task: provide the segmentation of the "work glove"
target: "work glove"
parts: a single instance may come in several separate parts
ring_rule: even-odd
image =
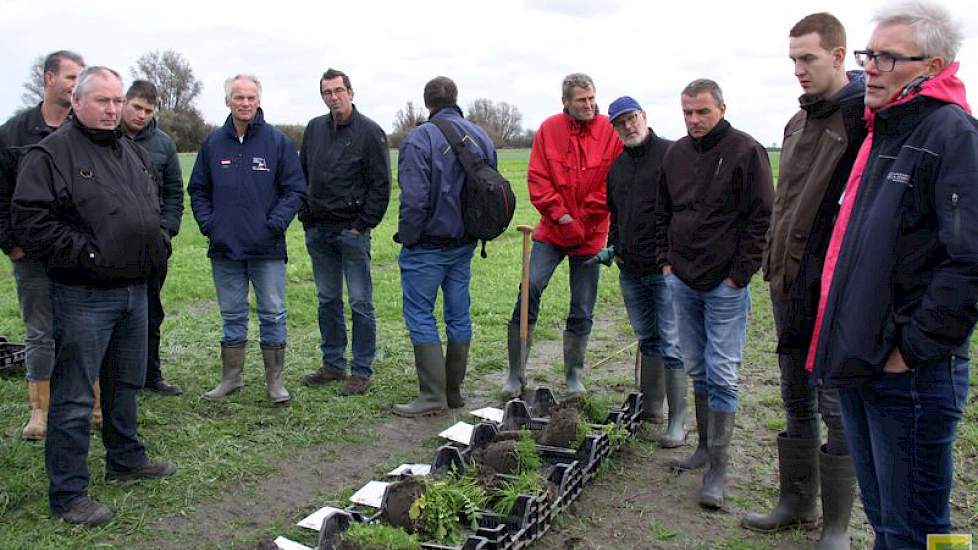
[[[615,256],[615,252],[614,245],[603,249],[597,254],[585,261],[585,265],[593,265],[597,263],[600,263],[606,266],[611,266],[612,263]]]

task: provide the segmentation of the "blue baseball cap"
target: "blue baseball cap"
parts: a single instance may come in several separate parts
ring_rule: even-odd
[[[642,110],[641,106],[636,100],[629,96],[622,96],[612,102],[609,108],[609,122],[613,124],[614,122],[619,116],[636,111]]]

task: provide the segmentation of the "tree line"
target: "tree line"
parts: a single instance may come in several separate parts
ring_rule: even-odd
[[[151,81],[156,86],[160,97],[157,118],[159,127],[173,139],[179,152],[195,152],[205,137],[215,126],[205,122],[195,104],[203,88],[202,82],[196,78],[188,60],[173,49],[144,53],[129,70],[131,78]],[[485,130],[496,147],[531,147],[536,131],[522,128],[522,115],[517,107],[506,102],[496,102],[486,98],[479,98],[470,103],[464,116]],[[410,131],[427,119],[427,110],[408,100],[406,105],[395,114],[393,131],[389,136],[390,146],[397,147]],[[43,94],[43,56],[38,56],[31,67],[29,79],[23,83],[24,91],[22,98],[25,107],[32,107],[41,101]],[[300,148],[305,128],[305,124],[277,124],[278,128]]]

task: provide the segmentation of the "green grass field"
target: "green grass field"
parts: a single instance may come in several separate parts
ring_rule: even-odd
[[[89,464],[92,475],[91,494],[116,512],[111,524],[90,531],[49,519],[42,444],[20,442],[19,433],[27,414],[25,383],[19,379],[0,379],[0,548],[78,548],[140,545],[152,547],[152,541],[170,535],[148,525],[150,518],[178,515],[220,494],[238,482],[258,479],[297,450],[340,441],[369,441],[366,429],[350,430],[351,425],[369,427],[385,421],[389,404],[412,397],[416,390],[411,348],[401,315],[401,296],[396,258],[399,248],[391,239],[397,224],[397,194],[395,190],[386,218],[373,233],[373,271],[379,335],[375,383],[369,395],[352,399],[338,397],[334,390],[308,390],[299,384],[300,374],[314,370],[320,363],[315,286],[300,224],[294,223],[287,234],[290,257],[287,272],[289,343],[286,381],[294,399],[289,407],[273,408],[266,404],[254,314],[244,390],[234,398],[218,402],[202,401],[199,396],[218,382],[220,323],[204,240],[190,212],[188,199],[181,234],[176,238],[163,298],[168,315],[163,327],[162,358],[166,377],[184,387],[186,394],[176,399],[147,395],[140,397],[140,432],[151,456],[175,461],[181,469],[176,477],[154,482],[119,486],[103,482],[104,454],[99,435],[93,434]],[[520,236],[512,230],[488,245],[488,259],[473,259],[472,308],[474,335],[470,369],[475,373],[505,369],[505,325],[513,308],[520,269]],[[520,199],[514,224],[534,224],[538,217],[527,199],[526,180],[527,150],[501,150],[499,165]],[[558,336],[566,310],[566,269],[558,269],[543,305],[539,334],[544,338]],[[978,482],[974,465],[978,452],[978,406],[972,401],[961,429],[958,457],[969,465],[970,500],[964,503],[974,513]],[[15,341],[23,337],[9,263],[4,257],[0,269],[0,333]],[[602,278],[597,309],[615,308],[622,319],[617,277],[606,271]],[[768,354],[774,343],[751,337],[747,356]],[[180,157],[185,177],[189,177],[194,155]],[[756,277],[752,289],[755,296],[766,296],[766,286]],[[752,334],[771,334],[771,326],[752,327]],[[765,300],[755,300],[755,307],[768,307]],[[769,314],[756,317],[769,326]],[[777,418],[772,417],[771,429],[778,429]]]

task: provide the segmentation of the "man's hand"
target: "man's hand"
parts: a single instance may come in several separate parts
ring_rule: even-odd
[[[672,269],[671,265],[667,264],[662,267],[662,274],[663,276],[667,276],[672,274]]]
[[[894,347],[887,359],[887,360],[883,368],[883,372],[894,374],[899,374],[907,372],[910,370],[903,358],[898,347]]]
[[[603,249],[583,263],[586,265],[592,265],[600,263],[606,266],[610,266],[613,260],[617,258],[615,255],[615,250],[613,246]]]
[[[574,221],[572,217],[568,214],[565,214],[558,219],[558,224],[562,225],[566,225]]]
[[[18,246],[14,246],[10,251],[8,255],[11,261],[17,261],[25,257],[27,255],[22,248]]]
[[[348,229],[348,230],[352,235],[356,236],[360,235],[360,233],[357,229],[353,228]]]
[[[728,277],[724,279],[723,283],[732,288],[739,289],[740,287],[732,278]]]

